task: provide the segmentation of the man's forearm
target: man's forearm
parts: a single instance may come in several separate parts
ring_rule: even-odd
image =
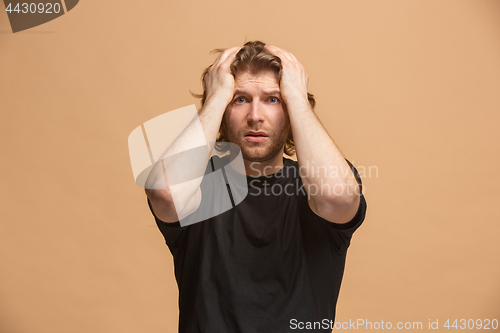
[[[359,203],[359,193],[358,184],[354,175],[345,159],[313,111],[307,100],[303,98],[297,98],[289,100],[288,109],[301,175],[305,188],[315,205],[320,209],[322,205],[342,207],[356,207]],[[347,209],[352,212],[353,208]]]
[[[169,211],[175,208],[178,220],[191,213],[196,208],[196,204],[193,200],[199,200],[199,187],[210,156],[209,146],[199,147],[200,142],[210,143],[215,142],[225,108],[225,101],[214,99],[206,101],[198,115],[199,123],[194,118],[181,133],[165,151],[155,164],[146,182],[146,192],[152,201],[156,201],[156,205],[170,205]],[[189,175],[190,181],[181,182]]]
[[[358,186],[355,178],[344,158],[314,113],[308,101],[307,89],[308,81],[308,76],[304,68],[292,53],[271,45],[266,45],[267,50],[280,57],[283,69],[280,80],[281,94],[286,104],[293,134],[302,179],[309,197],[309,205],[313,211],[329,221],[343,223],[353,217],[359,204]]]

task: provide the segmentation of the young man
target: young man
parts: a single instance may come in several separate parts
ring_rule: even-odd
[[[196,215],[205,200],[216,200],[220,194],[200,191],[204,186],[204,180],[184,187],[169,186],[166,182],[163,188],[151,186],[146,191],[150,208],[174,258],[175,274],[179,289],[179,333],[209,332],[289,332],[293,331],[328,332],[332,330],[336,304],[344,269],[346,253],[352,234],[365,218],[366,202],[361,192],[361,182],[356,170],[342,155],[314,113],[314,97],[307,92],[308,76],[303,67],[290,52],[258,41],[224,50],[203,75],[202,107],[198,115],[207,142],[229,142],[240,147],[244,162],[249,194],[231,209],[201,222],[183,226],[178,221],[183,218]],[[176,141],[188,140],[191,131],[188,127]],[[295,150],[298,162],[285,158],[282,154],[292,155]],[[208,163],[195,163],[191,168],[205,168]],[[220,163],[225,158],[214,157],[209,161],[205,162]]]

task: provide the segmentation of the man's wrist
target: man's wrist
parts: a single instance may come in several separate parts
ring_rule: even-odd
[[[292,112],[295,110],[303,110],[312,109],[308,99],[307,96],[300,96],[296,96],[288,97],[286,100],[287,110]]]
[[[213,96],[207,97],[203,106],[202,109],[220,110],[223,113],[226,109],[228,105],[228,98],[219,95],[215,95]]]
[[[209,95],[208,94],[204,104],[211,104],[216,105],[218,106],[223,105],[225,109],[231,100],[232,98],[232,91],[231,93],[221,92],[217,92]]]

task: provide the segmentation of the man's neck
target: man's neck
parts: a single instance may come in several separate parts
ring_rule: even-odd
[[[279,171],[283,168],[283,153],[277,155],[270,160],[261,162],[253,162],[248,160],[244,160],[245,167],[247,176],[257,177],[269,175],[275,173]]]

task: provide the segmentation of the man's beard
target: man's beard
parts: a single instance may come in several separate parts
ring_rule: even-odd
[[[277,131],[268,130],[263,128],[256,129],[252,128],[246,128],[240,129],[237,133],[233,133],[229,128],[227,132],[228,141],[232,143],[236,144],[240,147],[243,159],[252,162],[263,162],[271,160],[279,154],[282,150],[282,148],[285,144],[288,136],[289,126],[285,126]],[[245,138],[245,134],[249,131],[258,131],[261,130],[265,131],[269,136],[267,141],[263,143],[256,143],[248,142]]]

